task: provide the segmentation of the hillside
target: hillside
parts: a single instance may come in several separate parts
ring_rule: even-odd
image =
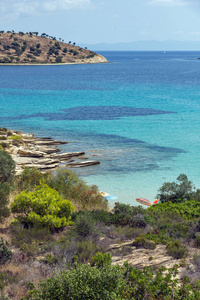
[[[83,63],[104,63],[108,61],[102,56],[94,52],[80,47],[75,45],[76,43],[71,44],[71,42],[65,43],[63,39],[56,40],[56,38],[48,35],[44,33],[39,36],[37,32],[33,32],[25,33],[21,32],[17,33],[13,32],[8,32],[0,31],[0,64],[40,64],[63,63],[74,63],[78,64]]]

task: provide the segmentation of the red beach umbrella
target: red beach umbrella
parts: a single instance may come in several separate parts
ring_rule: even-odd
[[[160,199],[156,199],[153,203],[153,204],[157,204],[160,203]]]
[[[151,206],[151,205],[150,201],[145,198],[136,198],[136,201],[142,204],[149,206]]]

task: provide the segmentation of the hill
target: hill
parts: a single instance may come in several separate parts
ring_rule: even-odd
[[[65,43],[63,39],[56,40],[56,38],[48,35],[44,33],[39,36],[37,32],[33,32],[25,33],[21,32],[17,33],[8,31],[9,32],[0,31],[0,64],[40,64],[63,63],[74,63],[78,64],[85,63],[104,63],[108,61],[102,56],[92,51],[76,46],[76,43],[71,44],[71,42]]]

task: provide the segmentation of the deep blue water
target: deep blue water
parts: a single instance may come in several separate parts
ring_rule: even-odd
[[[135,197],[147,197],[151,202],[155,198],[158,188],[166,181],[174,181],[180,173],[185,173],[199,188],[200,164],[199,154],[200,146],[200,59],[200,52],[100,52],[112,63],[104,64],[80,65],[40,66],[0,66],[0,126],[23,131],[34,133],[38,136],[47,136],[70,141],[70,143],[62,147],[63,151],[74,151],[85,150],[88,157],[100,160],[101,164],[93,167],[76,170],[89,184],[97,184],[101,190],[117,196],[121,202],[136,204]]]

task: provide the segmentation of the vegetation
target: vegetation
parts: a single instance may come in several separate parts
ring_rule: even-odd
[[[14,200],[11,205],[11,212],[17,214],[16,220],[23,224],[26,229],[33,226],[45,227],[51,229],[59,229],[65,227],[69,224],[70,217],[73,210],[72,202],[61,197],[57,191],[49,187],[48,185],[42,184],[37,187],[34,192],[28,192],[22,191]]]
[[[200,274],[199,270],[200,262],[199,255],[190,258],[190,265],[185,269],[185,273],[178,274],[178,266],[167,268],[154,266],[153,268],[140,266],[136,268],[127,263],[113,266],[112,257],[117,255],[123,257],[131,255],[133,251],[144,251],[149,253],[149,263],[153,264],[158,244],[162,244],[165,253],[177,260],[177,265],[186,264],[187,258],[190,254],[190,247],[196,248],[197,253],[200,245],[200,201],[199,192],[188,179],[186,175],[182,174],[178,177],[176,182],[164,183],[158,192],[163,202],[147,209],[140,206],[135,207],[116,202],[112,210],[108,208],[108,202],[104,199],[96,186],[88,186],[69,169],[61,169],[53,173],[42,173],[36,169],[25,168],[20,176],[15,177],[15,165],[11,157],[4,150],[0,150],[0,219],[2,223],[9,214],[9,206],[12,210],[14,221],[5,227],[9,244],[1,237],[0,244],[0,288],[2,299],[25,299],[29,300],[50,299],[138,299],[192,299],[200,299]],[[7,136],[5,128],[0,128],[0,137]],[[21,142],[17,137],[12,143]]]
[[[185,174],[180,174],[177,178],[177,182],[176,182],[169,183],[171,182],[165,182],[161,188],[159,189],[157,197],[161,199],[162,202],[166,202],[168,201],[175,202],[179,202],[183,200],[189,200],[191,195],[194,193],[194,187],[191,181],[190,182]]]
[[[3,240],[5,239],[1,238],[0,245],[0,265],[5,263],[7,260],[11,259],[12,255],[12,253],[9,249],[8,251],[7,245],[8,243]]]
[[[87,299],[106,299],[108,300],[135,299],[139,300],[146,299],[199,299],[200,295],[199,289],[200,285],[199,281],[192,287],[186,280],[179,286],[177,278],[176,280],[177,271],[177,267],[172,268],[167,271],[163,266],[155,273],[154,269],[145,268],[142,270],[136,269],[127,264],[123,267],[107,265],[105,266],[92,267],[88,265],[76,265],[68,270],[61,273],[60,275],[52,277],[45,281],[40,283],[38,287],[34,288],[30,291],[30,299],[35,300],[56,299],[60,300],[69,299],[78,299],[82,300]]]

